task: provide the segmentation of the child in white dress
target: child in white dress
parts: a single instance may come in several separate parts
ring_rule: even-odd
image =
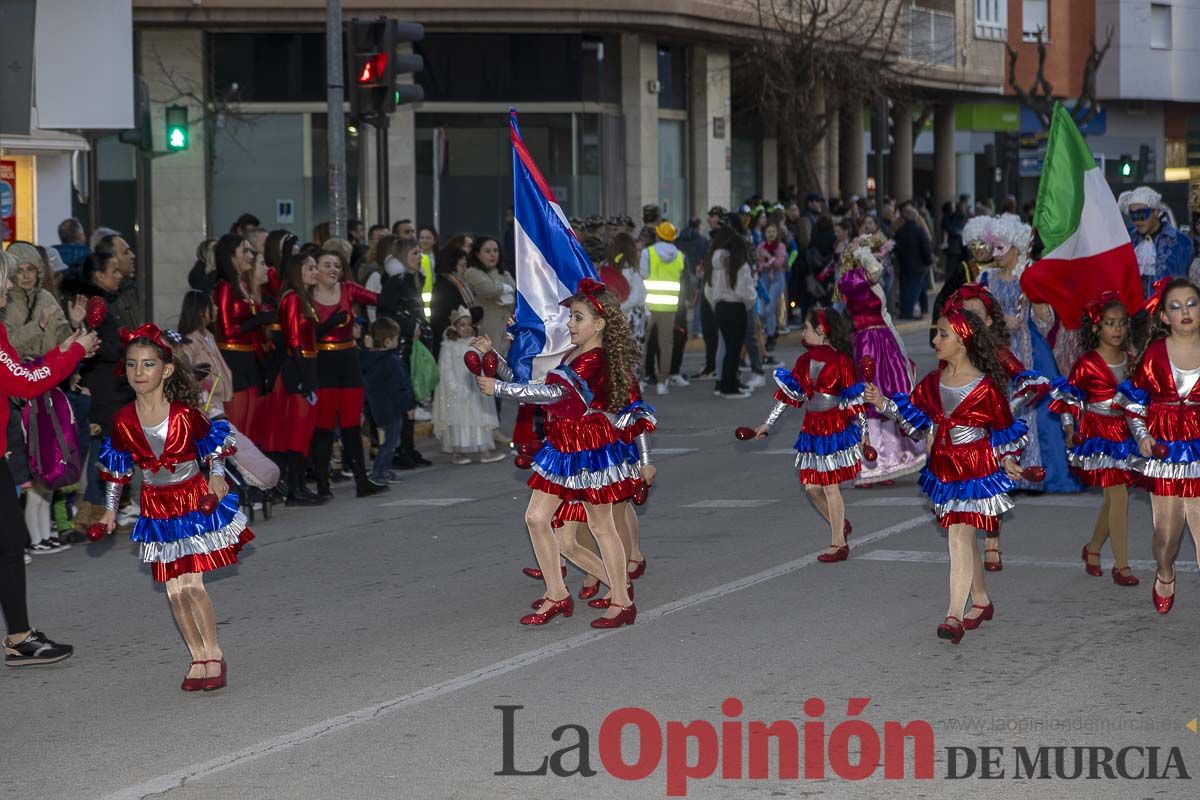
[[[439,381],[434,400],[433,417],[434,436],[441,442],[443,451],[452,454],[451,463],[458,465],[470,464],[468,453],[481,453],[480,463],[493,463],[505,459],[505,453],[495,451],[494,432],[498,429],[499,423],[494,401],[478,391],[474,376],[465,365],[464,356],[476,334],[469,311],[460,306],[452,312],[439,354]]]

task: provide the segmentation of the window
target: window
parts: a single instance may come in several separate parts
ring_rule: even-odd
[[[956,54],[955,19],[954,14],[911,5],[908,10],[908,22],[905,39],[905,57],[914,62],[947,66],[954,66],[956,62]]]
[[[1024,41],[1036,41],[1038,32],[1041,30],[1043,41],[1049,41],[1048,6],[1049,0],[1022,0],[1022,32]]]
[[[1163,4],[1151,4],[1150,47],[1156,49],[1170,49],[1172,45],[1172,23],[1171,6]]]
[[[273,34],[222,33],[209,35],[209,57],[213,68],[211,88],[214,94],[223,96],[232,92],[233,85],[237,84],[236,99],[247,102],[292,101],[324,101],[326,97],[325,43],[323,34],[297,33]]]
[[[659,43],[657,49],[657,75],[660,85],[658,97],[658,109],[687,110],[687,58],[686,49],[683,45]]]
[[[975,0],[975,34],[977,38],[1005,41],[1007,37],[1007,0]]]

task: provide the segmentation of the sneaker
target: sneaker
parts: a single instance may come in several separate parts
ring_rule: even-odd
[[[457,465],[467,465],[471,463],[469,458],[462,454],[456,454],[451,458],[450,463]]]
[[[50,640],[43,634],[36,630],[32,630],[20,643],[10,644],[6,638],[4,646],[6,666],[13,667],[31,665],[42,665],[60,662],[73,654],[73,646],[64,644],[58,644]]]
[[[720,393],[724,400],[740,400],[752,397],[752,393],[748,391],[740,391],[732,393]]]
[[[669,385],[681,387],[691,386],[689,382],[682,374],[674,374],[669,376]]]
[[[428,421],[432,420],[432,412],[422,407],[418,407],[415,411],[414,416],[414,421]]]
[[[690,380],[693,381],[705,381],[716,380],[718,377],[716,373],[712,371],[703,371],[692,376]]]
[[[130,504],[119,510],[115,520],[117,526],[135,525],[140,514],[140,508],[135,504]]]
[[[504,452],[496,451],[491,453],[485,454],[480,457],[480,463],[487,464],[494,463],[505,460],[507,456]]]
[[[402,483],[402,478],[392,471],[389,471],[383,475],[371,474],[370,479],[373,483],[394,485]]]
[[[669,394],[668,384],[664,383],[658,383],[656,386],[656,394],[660,396]]]
[[[757,388],[765,385],[765,378],[762,374],[754,373],[746,380],[746,385],[750,388]]]
[[[81,544],[89,541],[85,535],[72,529],[64,534],[60,541],[66,544]]]
[[[777,366],[781,364],[779,360],[770,355],[763,358],[762,362],[764,366]]]
[[[23,554],[24,564],[28,566],[32,564],[33,560],[29,553],[27,552]]]
[[[787,335],[792,332],[790,326],[783,326],[777,328],[777,335]]]
[[[48,554],[58,552],[65,547],[52,545],[50,540],[44,540],[30,546],[27,550],[28,554],[35,555]]]

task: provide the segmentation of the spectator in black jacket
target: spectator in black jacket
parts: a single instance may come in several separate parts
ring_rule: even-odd
[[[420,338],[422,329],[428,328],[421,296],[422,278],[421,271],[421,251],[416,238],[396,238],[392,243],[382,261],[384,272],[376,314],[389,317],[399,324],[402,336],[406,339]]]
[[[391,317],[379,316],[371,328],[372,347],[360,354],[360,363],[364,378],[367,405],[374,423],[386,436],[376,456],[370,477],[374,482],[382,484],[395,483],[399,480],[392,470],[393,457],[402,440],[405,421],[412,419],[415,407],[412,384],[407,367],[399,352],[400,327]]]
[[[918,319],[922,317],[913,314],[914,308],[918,303],[924,308],[928,301],[924,298],[926,276],[933,259],[931,242],[915,208],[910,204],[904,204],[899,213],[900,224],[893,235],[895,246],[892,254],[900,278],[900,319]]]

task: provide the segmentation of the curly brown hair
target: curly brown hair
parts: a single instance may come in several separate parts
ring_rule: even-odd
[[[620,302],[611,291],[606,290],[595,296],[603,311],[603,315],[597,315],[591,301],[592,297],[578,292],[570,298],[570,304],[580,303],[594,318],[602,318],[605,322],[602,347],[606,356],[607,381],[609,389],[606,410],[612,412],[618,412],[628,404],[631,388],[636,381],[637,371],[642,359],[642,351],[634,338],[627,318],[620,308]]]
[[[968,358],[972,365],[995,383],[1003,396],[1007,398],[1009,391],[1009,376],[1000,359],[1000,352],[1006,345],[998,336],[993,327],[989,327],[980,317],[972,312],[960,309],[961,314],[973,331],[969,343],[965,343]]]
[[[814,330],[821,330],[818,318],[819,311],[824,315],[827,331],[826,336],[829,346],[837,351],[853,357],[853,351],[851,335],[851,323],[846,317],[833,308],[819,307],[813,307],[806,313],[806,320]]]
[[[1129,370],[1129,374],[1134,374],[1140,367],[1150,344],[1160,339],[1165,338],[1171,334],[1170,326],[1163,320],[1161,303],[1159,308],[1151,315],[1150,324],[1150,334],[1145,344],[1137,355],[1135,368]],[[1181,288],[1190,290],[1200,298],[1200,289],[1187,278],[1180,277],[1173,280],[1166,285],[1161,294],[1161,299],[1164,303],[1167,296],[1173,291]]]
[[[126,354],[135,347],[145,347],[153,350],[164,363],[170,363],[174,368],[172,373],[163,380],[164,398],[171,403],[179,403],[199,408],[202,391],[185,356],[178,350],[174,350],[170,358],[153,340],[145,337],[138,337],[129,342],[125,349]]]

